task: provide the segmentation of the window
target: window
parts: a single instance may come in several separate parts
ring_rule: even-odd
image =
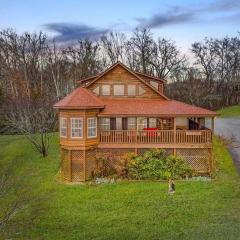
[[[139,117],[138,119],[137,117],[137,130],[143,130],[143,128],[147,128],[147,118],[143,117]]]
[[[156,122],[157,124],[156,119],[156,118],[149,118],[149,128],[156,128],[157,126]]]
[[[145,93],[145,91],[140,85],[139,87],[139,95],[141,95]]]
[[[71,118],[71,138],[82,138],[83,136],[83,119],[81,118]]]
[[[97,135],[97,118],[88,118],[88,136],[89,138],[96,137]]]
[[[128,130],[131,130],[136,129],[136,118],[132,117],[131,117],[129,118],[128,119]]]
[[[60,137],[67,137],[67,119],[65,118],[60,118]]]
[[[107,96],[111,95],[110,94],[110,85],[102,85],[102,95]]]
[[[122,118],[116,118],[116,130],[122,130]]]
[[[135,96],[136,94],[136,85],[128,85],[128,96]]]
[[[124,94],[124,85],[114,85],[114,95],[117,96],[123,96]]]
[[[154,87],[156,89],[158,89],[158,83],[154,81],[150,81],[150,85]]]
[[[93,89],[93,93],[96,93],[94,94],[99,95],[99,86],[97,86],[97,87]]]
[[[100,118],[100,129],[103,130],[110,130],[110,118]]]

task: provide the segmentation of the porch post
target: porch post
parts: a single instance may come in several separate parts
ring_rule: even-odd
[[[212,117],[211,120],[211,129],[214,134],[215,123],[214,125],[214,123],[215,117]]]
[[[173,134],[174,139],[172,140],[174,140],[174,144],[173,155],[176,156],[176,145],[175,147],[176,143],[176,120],[174,116],[173,121],[173,131],[174,129]]]
[[[212,133],[211,134],[211,139],[213,143],[213,139],[215,124],[214,119],[215,121],[215,117],[212,117],[211,120],[211,129]]]

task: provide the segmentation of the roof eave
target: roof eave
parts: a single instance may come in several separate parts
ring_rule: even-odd
[[[54,109],[74,109],[78,110],[77,109],[81,110],[94,109],[102,109],[106,106],[82,106],[84,107],[76,106],[53,106]]]

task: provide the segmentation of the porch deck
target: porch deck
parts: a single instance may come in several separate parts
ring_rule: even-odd
[[[159,147],[196,147],[194,148],[203,147],[211,147],[212,143],[212,130],[175,130],[177,131],[171,130],[144,130],[140,131],[134,130],[110,130],[108,131],[100,131],[100,147],[137,147],[141,148]]]

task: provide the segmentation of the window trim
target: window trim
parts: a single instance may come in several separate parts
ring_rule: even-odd
[[[97,128],[98,128],[97,125],[97,117],[89,117],[91,118],[87,118],[87,134],[88,138],[96,138],[97,136],[97,131],[98,133]],[[95,127],[94,127],[96,130],[95,133],[96,133],[95,136],[89,136],[89,126],[89,120],[93,120],[91,119],[95,119],[96,121]],[[90,128],[94,128],[93,127],[91,127]]]
[[[125,84],[114,84],[113,87],[113,96],[120,97],[125,96]],[[115,91],[115,86],[123,86],[123,94],[118,95],[118,93],[116,96]]]
[[[83,126],[84,122],[83,124],[83,117],[72,117],[74,118],[70,118],[70,125],[71,123],[70,127],[71,125],[70,131],[71,129],[71,138],[74,139],[83,139],[83,133],[84,135],[83,131],[84,127]],[[74,120],[75,119],[80,119],[82,123],[81,129],[80,127],[79,129],[83,130],[80,132],[82,132],[81,136],[77,136],[77,137],[72,136],[72,120]]]
[[[67,124],[68,126],[67,122],[67,118],[65,117],[60,117],[60,137],[63,138],[67,138]],[[62,127],[63,129],[61,122],[62,124],[62,120],[65,120],[66,122],[66,128],[65,126],[66,131],[66,135],[64,135],[66,136],[62,135]]]

